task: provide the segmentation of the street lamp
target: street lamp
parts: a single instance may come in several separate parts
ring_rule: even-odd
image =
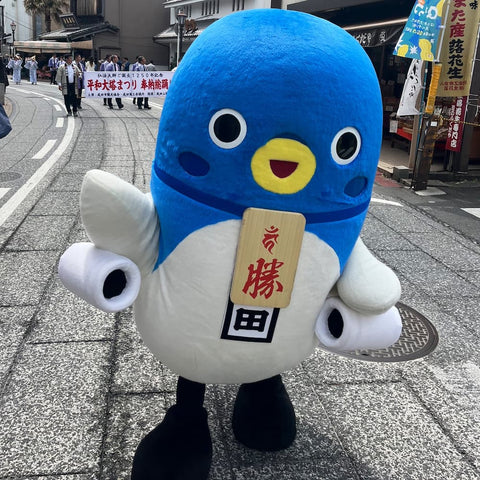
[[[14,56],[15,54],[15,44],[14,46],[15,40],[15,31],[17,26],[15,22],[15,21],[12,20],[11,24],[10,22],[10,25],[12,33],[12,52]]]
[[[177,50],[177,61],[176,63],[178,67],[178,65],[180,60],[180,56],[182,47],[182,43],[183,31],[187,14],[182,10],[184,9],[180,9],[177,14],[176,16],[178,24]]]

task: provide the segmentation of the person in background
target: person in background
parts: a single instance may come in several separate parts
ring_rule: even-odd
[[[156,69],[155,64],[154,66],[153,60],[150,60],[149,65],[148,63],[145,67],[145,70],[150,71],[155,71]]]
[[[130,69],[130,65],[131,65],[127,57],[123,57],[123,61],[122,70],[125,71],[129,71]]]
[[[85,64],[85,69],[87,72],[91,72],[96,70],[96,64],[94,58],[95,57],[89,57]]]
[[[27,59],[26,58],[25,66],[29,71],[29,75],[30,81],[32,85],[36,85],[37,83],[37,76],[38,62],[36,61],[36,57],[35,55],[31,57]]]
[[[50,59],[48,61],[48,65],[50,72],[50,84],[54,84],[56,80],[56,75],[57,71],[59,64],[58,66],[59,61],[55,53],[54,53]]]
[[[138,65],[140,56],[137,56],[134,64],[130,64],[129,68],[131,71],[135,71]],[[137,99],[135,96],[133,99],[133,103],[135,106]]]
[[[111,62],[105,67],[105,71],[120,71],[120,67],[118,64],[118,56],[116,55],[112,55],[111,58]],[[120,109],[124,108],[121,97],[115,97],[115,100],[119,109]],[[113,109],[113,105],[112,98],[110,97],[109,96],[107,102],[110,109]]]
[[[136,71],[146,71],[146,61],[145,57],[141,56],[139,56],[137,62],[134,67],[135,72]],[[138,97],[137,99],[137,103],[138,109],[143,109],[141,108],[150,109],[152,108],[149,105],[148,96],[144,97]]]
[[[23,61],[20,55],[16,54],[10,61],[9,64],[9,68],[11,68],[13,72],[13,80],[18,86],[21,82],[21,72]]]
[[[57,71],[56,81],[60,90],[61,90],[64,97],[65,105],[67,112],[67,116],[71,116],[73,111],[73,116],[78,117],[77,107],[78,85],[78,80],[81,74],[79,69],[73,63],[73,59],[71,54],[65,55],[65,64],[60,66]]]
[[[82,94],[84,83],[84,78],[85,66],[83,62],[82,63],[82,58],[80,54],[76,54],[74,64],[76,65],[80,72],[80,76],[78,80],[77,106],[77,109],[81,110],[82,109],[81,102]]]
[[[105,57],[104,61],[100,64],[100,68],[99,69],[100,71],[104,71],[106,70],[106,66],[110,63],[111,59],[111,55],[109,54],[108,53]],[[103,101],[104,106],[106,106],[108,105],[106,96],[105,98],[104,96]]]
[[[3,83],[4,85],[5,90],[6,92],[6,88],[9,84],[9,83],[6,66],[4,59],[0,59],[0,83]]]

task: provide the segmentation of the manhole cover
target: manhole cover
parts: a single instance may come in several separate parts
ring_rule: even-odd
[[[0,172],[0,183],[8,182],[16,180],[22,177],[22,174],[15,172]]]
[[[403,326],[401,335],[398,341],[394,344],[386,349],[371,350],[358,350],[350,352],[343,352],[343,356],[360,360],[376,362],[397,362],[413,360],[425,356],[434,351],[438,343],[439,337],[435,327],[423,316],[415,310],[401,303],[395,304],[401,316]]]

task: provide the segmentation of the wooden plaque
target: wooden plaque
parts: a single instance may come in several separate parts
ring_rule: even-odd
[[[244,212],[242,223],[230,296],[232,303],[248,306],[254,306],[284,308],[289,305],[295,277],[305,226],[305,219],[302,214],[289,212],[250,208]]]

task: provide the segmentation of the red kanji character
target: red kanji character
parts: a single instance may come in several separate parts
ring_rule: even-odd
[[[147,88],[150,89],[154,89],[155,85],[154,84],[154,80],[150,79],[148,81]]]
[[[123,90],[123,83],[124,83],[121,79],[117,81],[117,86],[118,90]]]
[[[107,91],[109,90],[108,85],[107,79],[106,81],[105,79],[102,83],[102,90],[107,90]]]
[[[116,80],[112,79],[113,80],[109,80],[109,89],[112,90],[116,90]]]
[[[461,24],[457,23],[458,24],[452,24],[451,27],[450,33],[450,37],[464,37],[465,35],[465,24]]]
[[[277,279],[279,276],[278,272],[284,263],[274,259],[269,264],[263,258],[257,259],[257,266],[250,264],[248,268],[249,272],[247,280],[242,290],[246,294],[248,293],[252,298],[256,298],[257,295],[264,296],[267,300],[272,295],[274,291],[281,292],[283,291],[283,286]],[[250,288],[253,290],[249,292]]]
[[[168,89],[169,85],[169,83],[168,79],[162,79],[162,88],[164,89]]]
[[[461,10],[457,9],[452,12],[451,18],[451,22],[453,22],[457,20],[457,18],[460,22],[464,22],[466,21],[465,16],[465,12]]]
[[[161,88],[161,80],[159,79],[155,79],[154,86],[155,90],[160,90]]]
[[[97,79],[96,81],[95,79],[95,90],[97,91],[102,87],[102,83]]]
[[[146,80],[144,79],[142,79],[141,83],[141,87],[139,87],[143,90],[147,89],[148,88],[148,84]]]
[[[129,90],[131,86],[131,82],[129,81],[125,81],[124,83],[126,87],[127,90]]]
[[[271,229],[265,228],[265,232],[262,242],[263,245],[269,253],[272,253],[273,247],[277,244],[278,240],[279,234],[278,235],[279,229],[273,225],[269,228]]]
[[[94,88],[94,83],[92,79],[89,79],[87,83],[87,88],[91,90],[92,89]]]

